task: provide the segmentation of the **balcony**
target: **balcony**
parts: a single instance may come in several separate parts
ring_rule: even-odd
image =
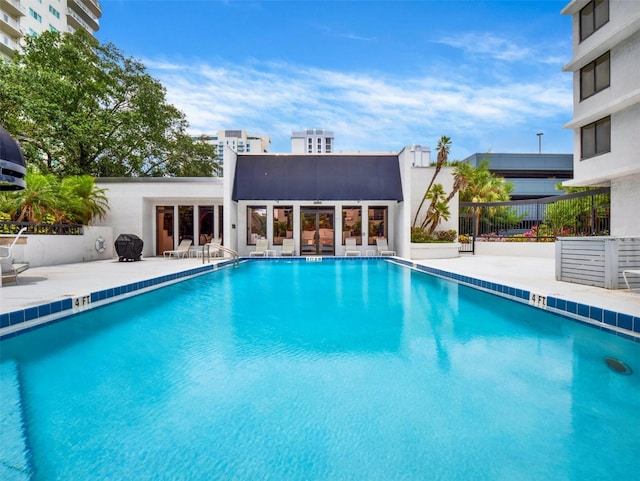
[[[96,0],[80,0],[80,2],[92,12],[95,17],[99,19],[102,16],[101,7],[98,1]]]
[[[99,22],[99,17],[94,14],[86,5],[84,1],[78,0],[72,0],[68,2],[69,9],[73,11],[78,16],[88,25],[91,30],[89,31],[96,31],[100,29]]]
[[[14,54],[19,48],[19,44],[15,41],[5,35],[0,35],[0,53],[9,58],[11,58]]]
[[[5,33],[8,37],[18,38],[22,36],[22,31],[18,22],[14,18],[3,12],[0,15],[0,32]]]
[[[68,7],[67,12],[67,22],[71,27],[75,29],[82,28],[92,34],[96,34],[95,33],[99,27],[93,28],[84,20],[75,11]]]
[[[19,0],[0,0],[0,8],[6,12],[10,15],[15,16],[26,16],[26,7],[22,6]]]

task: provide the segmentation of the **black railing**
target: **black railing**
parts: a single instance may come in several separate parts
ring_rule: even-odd
[[[26,227],[27,229],[23,234],[36,235],[83,235],[83,226],[74,224],[52,224],[24,222],[0,221],[0,234],[17,234],[21,228]]]
[[[594,190],[533,200],[484,203],[460,202],[459,221],[459,239],[461,252],[475,252],[474,244],[478,241],[543,242],[554,242],[559,236],[595,236],[610,235],[610,188],[603,188]]]

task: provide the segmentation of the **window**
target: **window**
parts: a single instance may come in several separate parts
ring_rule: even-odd
[[[203,245],[212,241],[214,236],[214,206],[198,206],[198,217],[199,245]]]
[[[357,246],[362,244],[362,234],[361,230],[362,226],[362,222],[361,207],[342,207],[342,227],[343,245],[345,242],[346,238],[351,237],[355,238]]]
[[[58,32],[59,30],[52,25],[50,24],[49,23],[48,30],[54,32]]]
[[[368,240],[368,245],[376,245],[376,238],[388,238],[387,233],[387,229],[388,221],[387,223],[388,207],[370,207],[368,210],[368,231],[369,235]]]
[[[31,8],[29,8],[29,13],[34,19],[40,23],[42,23],[42,19],[41,15],[40,15]]]
[[[583,100],[610,86],[610,53],[608,52],[584,67],[580,71],[580,98]]]
[[[194,234],[194,206],[179,206],[178,208],[179,222],[178,226],[179,232],[178,231],[179,236],[178,240],[181,242],[183,240],[193,240]]]
[[[255,245],[258,239],[266,237],[267,215],[267,210],[265,206],[251,206],[247,208],[247,245]]]
[[[54,8],[50,5],[49,6],[49,12],[55,16],[55,17],[59,19],[60,18],[60,14],[59,11]]]
[[[289,239],[293,238],[293,206],[288,206],[284,207],[273,207],[273,245],[283,245],[283,239]]]
[[[584,159],[605,153],[611,151],[611,117],[607,117],[581,128],[581,159]]]
[[[579,14],[580,18],[580,41],[583,41],[609,21],[609,0],[593,0],[581,9]]]

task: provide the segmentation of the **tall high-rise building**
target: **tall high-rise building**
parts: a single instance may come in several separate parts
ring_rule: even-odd
[[[217,145],[218,149],[218,155],[220,162],[222,161],[224,145],[226,145],[239,154],[262,153],[268,153],[271,141],[269,136],[261,135],[253,135],[241,130],[218,130],[215,135],[205,134],[193,138],[196,139],[203,139],[209,143]]]
[[[332,153],[334,150],[334,136],[333,132],[321,129],[307,129],[309,130],[298,132],[292,132],[291,139],[291,152],[299,154],[304,153]]]
[[[572,120],[564,126],[574,131],[574,179],[563,184],[571,186],[607,186],[611,188],[611,234],[615,236],[640,236],[640,225],[637,211],[640,204],[640,167],[638,147],[638,135],[640,131],[640,2],[620,0],[571,0],[561,12],[572,17],[573,45],[573,58],[563,69],[573,74],[574,106]]]
[[[102,15],[101,7],[98,0],[0,0],[0,57],[10,58],[21,48],[22,40],[26,35],[37,35],[48,30],[72,33],[78,29],[84,29],[93,35],[99,30],[99,20]]]

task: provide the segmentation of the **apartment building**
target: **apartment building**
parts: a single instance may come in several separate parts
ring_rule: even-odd
[[[638,139],[640,132],[640,2],[624,0],[572,0],[562,9],[562,14],[572,16],[573,45],[573,59],[562,69],[573,73],[574,108],[573,119],[563,126],[574,130],[574,179],[563,184],[571,186],[611,186],[611,234],[615,236],[640,236],[640,223],[637,212],[640,201],[640,154]]]
[[[37,35],[48,30],[73,33],[77,29],[84,29],[93,35],[99,30],[99,21],[102,15],[101,6],[97,0],[0,0],[0,57],[10,58],[21,48],[22,40],[26,35]]]
[[[265,135],[256,135],[250,134],[242,130],[218,130],[215,135],[209,134],[204,134],[193,138],[194,140],[199,139],[203,139],[209,143],[217,146],[218,150],[218,159],[222,163],[224,147],[226,146],[230,148],[238,154],[265,153],[269,152],[271,141],[270,137]]]
[[[308,130],[297,132],[292,132],[291,139],[291,152],[299,154],[308,153],[315,153],[319,154],[324,153],[332,153],[334,150],[334,133],[323,129],[308,129]]]

